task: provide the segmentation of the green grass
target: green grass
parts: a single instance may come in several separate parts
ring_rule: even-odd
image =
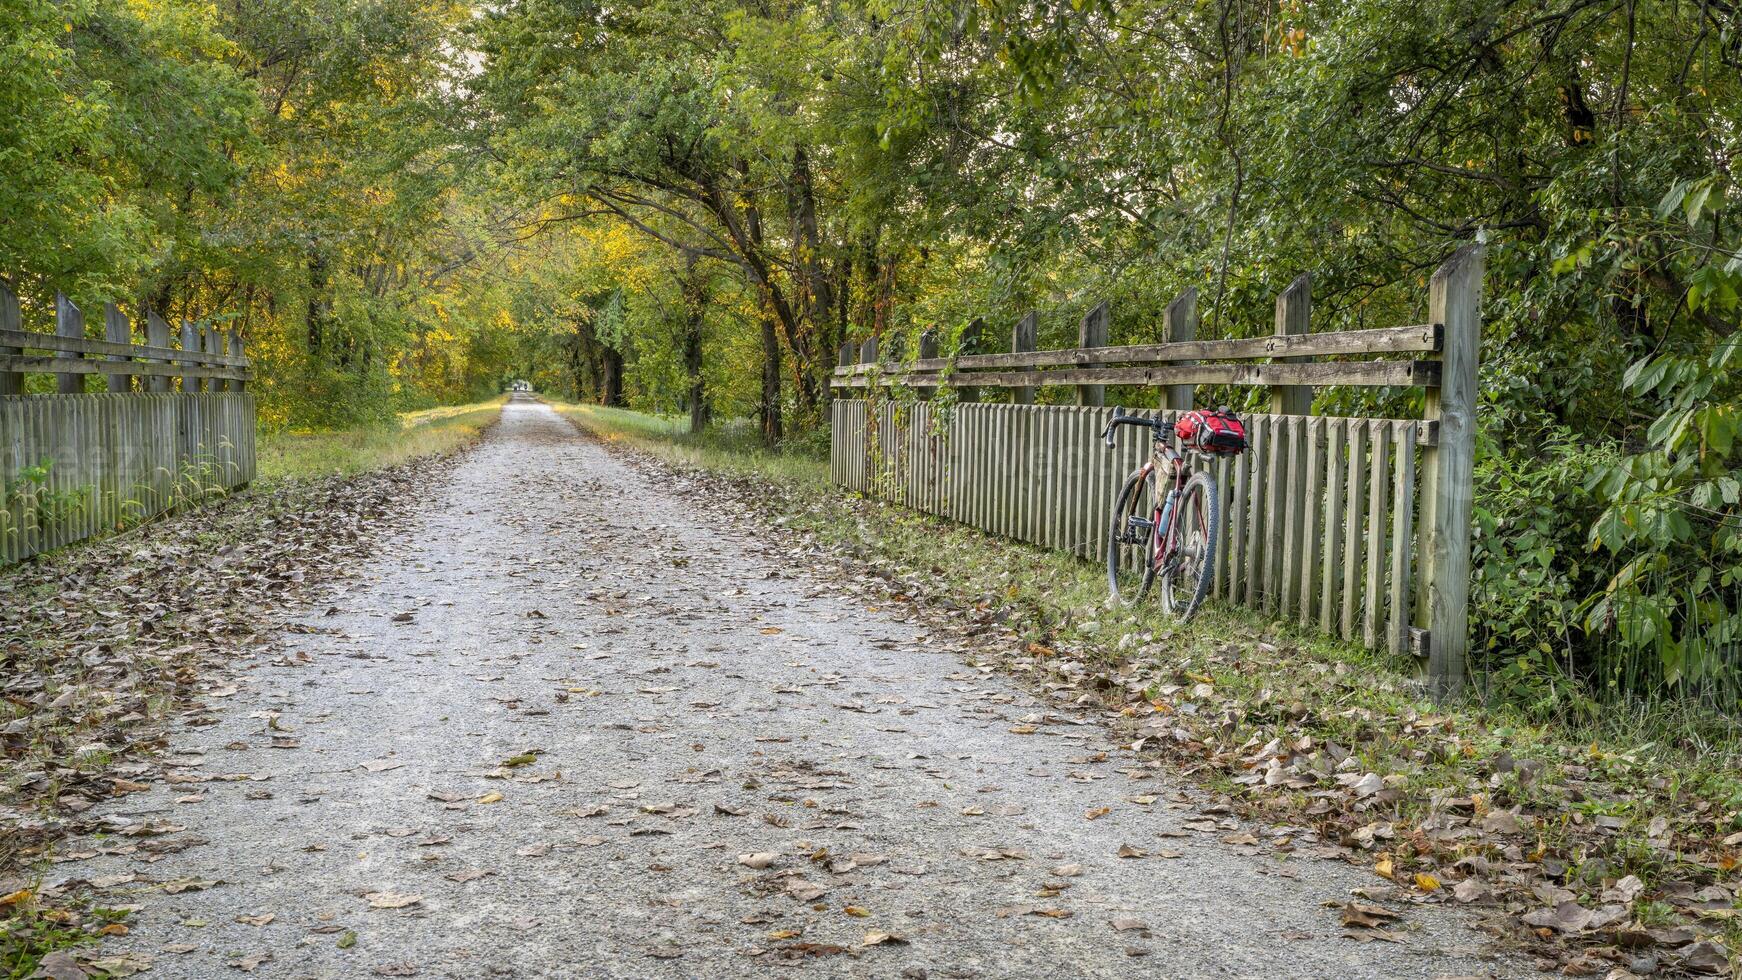
[[[6,910],[13,913],[0,919],[0,979],[21,980],[36,975],[41,958],[55,951],[85,950],[97,944],[102,936],[112,933],[125,934],[129,911],[99,907],[87,901],[77,900],[53,906],[39,905],[35,899],[25,899],[18,908]],[[110,976],[93,950],[84,954],[92,977]]]
[[[826,487],[828,478],[827,446],[824,442],[819,450],[807,443],[772,451],[762,445],[754,425],[745,420],[734,420],[714,425],[700,435],[691,435],[687,417],[660,416],[616,408],[551,401],[552,408],[606,441],[627,441],[645,449],[657,449],[662,456],[674,463],[741,476],[773,480],[790,487]]]
[[[445,407],[401,415],[397,425],[367,426],[335,431],[261,434],[257,451],[257,480],[264,482],[335,475],[348,475],[393,466],[417,458],[451,452],[475,440],[482,429],[498,419],[505,397],[469,405]]]
[[[1071,658],[1106,676],[1139,679],[1144,699],[1112,690],[1106,702],[1136,724],[1163,717],[1193,728],[1203,751],[1192,760],[1199,779],[1281,819],[1300,819],[1309,799],[1248,792],[1230,780],[1247,771],[1239,760],[1273,738],[1291,745],[1304,736],[1350,748],[1366,770],[1403,777],[1406,793],[1386,817],[1406,827],[1431,813],[1435,795],[1479,798],[1483,807],[1523,804],[1551,815],[1534,835],[1543,852],[1567,859],[1569,888],[1586,878],[1593,895],[1604,880],[1635,872],[1647,883],[1732,876],[1709,862],[1717,839],[1742,827],[1742,747],[1734,721],[1690,706],[1640,705],[1546,717],[1531,707],[1473,695],[1460,705],[1436,706],[1420,697],[1413,661],[1353,646],[1241,609],[1213,605],[1183,628],[1160,614],[1154,605],[1108,610],[1104,569],[1070,556],[1000,539],[975,530],[831,487],[825,461],[747,447],[738,434],[690,436],[680,422],[618,410],[564,406],[577,423],[609,440],[625,442],[679,466],[698,468],[735,483],[766,515],[888,572],[893,590],[921,591],[965,609],[995,610],[1019,635],[1010,654],[1044,665]],[[1167,690],[1206,682],[1215,690],[1211,708],[1189,718],[1168,713],[1182,697]],[[1647,827],[1656,815],[1675,820],[1687,848],[1667,851],[1648,846]],[[1449,854],[1394,847],[1399,870],[1442,872]],[[1590,821],[1598,812],[1624,818],[1628,826],[1611,838],[1591,837]],[[1541,773],[1528,781],[1499,773],[1509,758],[1541,763]],[[1351,828],[1382,814],[1345,814]],[[1587,786],[1585,793],[1566,793],[1568,781]]]

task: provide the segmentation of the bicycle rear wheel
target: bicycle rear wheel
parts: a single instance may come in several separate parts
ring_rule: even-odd
[[[1154,517],[1157,504],[1154,475],[1140,469],[1129,476],[1117,498],[1111,515],[1105,552],[1110,593],[1109,600],[1115,604],[1129,605],[1141,599],[1150,587],[1156,574],[1153,562]]]
[[[1194,615],[1209,591],[1214,577],[1217,555],[1217,543],[1221,537],[1221,502],[1213,474],[1199,470],[1187,481],[1174,508],[1172,520],[1177,528],[1176,547],[1159,572],[1162,609],[1184,622]]]

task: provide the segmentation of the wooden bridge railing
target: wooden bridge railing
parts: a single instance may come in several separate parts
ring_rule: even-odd
[[[1106,384],[1159,387],[1164,419],[1191,408],[1197,384],[1268,386],[1271,412],[1247,418],[1252,448],[1237,458],[1211,461],[1223,499],[1224,531],[1215,590],[1219,597],[1374,647],[1421,656],[1432,693],[1441,697],[1461,687],[1467,648],[1471,494],[1482,250],[1474,245],[1457,253],[1432,278],[1428,324],[1310,334],[1308,280],[1302,276],[1278,297],[1274,335],[1249,339],[1197,340],[1194,292],[1169,306],[1164,344],[1105,347],[1105,303],[1085,317],[1079,339],[1100,343],[1062,350],[1034,351],[1032,314],[1012,330],[1012,352],[935,356],[935,341],[922,341],[919,359],[902,365],[878,363],[876,338],[844,349],[833,386],[842,393],[893,386],[915,389],[918,400],[840,398],[833,405],[833,475],[836,483],[1018,539],[1099,560],[1109,513],[1121,481],[1149,452],[1145,441],[1125,428],[1113,453],[1095,438],[1112,413],[1101,407]],[[1426,392],[1421,419],[1313,418],[1313,388],[1337,385],[1418,387]],[[1036,387],[1075,385],[1077,405],[1032,405]],[[980,388],[1013,388],[1012,403],[980,403]],[[930,399],[940,387],[955,387],[962,398],[947,410]]]
[[[239,334],[183,321],[177,346],[172,346],[168,322],[148,311],[138,330],[145,342],[135,343],[136,326],[116,303],[103,304],[103,340],[88,336],[84,313],[63,295],[54,296],[54,332],[25,331],[19,297],[0,283],[0,565],[134,522],[250,482],[254,475],[255,405],[246,389],[251,373]],[[29,375],[53,375],[55,393],[34,393]],[[100,390],[89,391],[92,376],[101,376]]]

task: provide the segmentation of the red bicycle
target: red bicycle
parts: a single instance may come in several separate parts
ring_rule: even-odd
[[[1157,420],[1125,415],[1118,408],[1102,435],[1110,449],[1115,446],[1114,431],[1121,425],[1148,427],[1153,433],[1151,458],[1126,479],[1113,508],[1106,551],[1110,601],[1127,606],[1140,600],[1159,578],[1163,610],[1185,622],[1195,614],[1213,583],[1222,523],[1221,500],[1213,473],[1190,468],[1185,454],[1174,449],[1169,437],[1176,434],[1189,451],[1216,454],[1242,451],[1245,447],[1244,427],[1225,407],[1214,413],[1190,412],[1172,426]],[[1158,478],[1168,482],[1166,495],[1158,494]]]

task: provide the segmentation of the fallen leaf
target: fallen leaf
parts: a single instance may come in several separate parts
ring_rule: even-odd
[[[44,980],[86,980],[90,975],[70,952],[65,950],[54,950],[45,955],[37,962],[37,971],[30,976]]]
[[[221,881],[189,878],[183,878],[170,881],[163,884],[161,889],[168,894],[180,894],[186,892],[206,890],[222,883]]]
[[[1357,902],[1349,902],[1338,905],[1341,912],[1341,924],[1346,927],[1367,928],[1377,928],[1390,923],[1399,917],[1398,913],[1381,906]]]
[[[366,893],[364,896],[371,908],[382,909],[398,909],[421,903],[423,899],[421,895],[383,891]]]
[[[228,962],[228,966],[247,972],[252,972],[260,966],[274,960],[274,955],[270,952],[261,952],[242,956],[237,959]]]

